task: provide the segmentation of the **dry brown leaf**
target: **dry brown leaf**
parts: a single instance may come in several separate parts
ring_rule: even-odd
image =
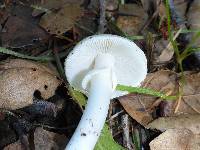
[[[161,48],[163,45],[163,47],[162,51],[160,55],[157,59],[156,61],[160,63],[166,62],[171,60],[173,58],[174,54],[174,50],[172,44],[172,43],[167,40],[161,39],[162,40],[158,41],[158,43],[154,44],[158,46],[157,47]],[[173,40],[175,40],[179,35],[182,29],[179,29],[173,37]],[[158,45],[158,44],[163,44],[159,46]],[[158,49],[157,51],[159,51]]]
[[[38,90],[41,94],[41,95],[44,99],[48,99],[49,97],[53,96],[56,89],[61,82],[53,71],[52,71],[47,67],[35,62],[26,60],[17,59],[15,60],[11,60],[3,62],[0,65],[0,108],[13,109],[11,110],[16,109],[24,107],[29,105],[33,103],[33,95],[36,90]]]
[[[5,47],[20,47],[28,45],[32,45],[36,44],[35,41],[44,41],[48,39],[48,36],[46,32],[39,27],[36,23],[36,21],[33,21],[33,19],[26,18],[22,16],[10,16],[6,22],[4,28],[2,29],[6,31],[1,33],[2,46]]]
[[[49,67],[45,64],[40,63],[31,61],[28,61],[24,59],[7,59],[7,60],[0,62],[0,70],[10,69],[15,68],[15,69],[18,68],[34,68],[40,70],[45,71],[53,75],[58,75],[54,68],[50,67],[52,68]]]
[[[154,62],[156,62],[160,63],[169,61],[173,58],[174,52],[173,48],[169,41],[167,40],[162,39],[158,41],[156,41],[155,46],[154,54],[155,54],[154,58]]]
[[[45,12],[45,10],[48,10],[49,12],[53,10],[56,10],[60,8],[64,5],[68,3],[75,3],[80,5],[81,3],[81,1],[79,0],[44,0],[40,2],[33,5],[31,6],[33,7],[37,7],[33,10],[32,14],[33,16],[37,16]],[[42,8],[40,9],[37,8]]]
[[[196,114],[197,115],[192,114],[194,115],[183,115],[168,117],[161,117],[155,120],[147,125],[146,128],[151,129],[156,129],[161,131],[165,131],[169,129],[187,129],[191,130],[194,134],[200,134],[200,115]]]
[[[200,73],[186,72],[185,71],[186,83],[183,89],[183,94],[181,102],[178,110],[176,114],[174,114],[174,108],[176,101],[168,101],[166,102],[168,106],[164,108],[165,112],[166,113],[162,116],[173,116],[181,114],[199,114],[200,106],[200,102],[199,98],[200,92]],[[152,120],[152,112],[156,109],[154,108],[160,104],[162,100],[157,98],[153,96],[142,95],[136,94],[129,94],[129,95],[119,98],[119,101],[130,116],[141,124],[145,126],[146,124]],[[142,85],[143,87],[152,89],[157,91],[161,91],[167,93],[171,93],[171,95],[175,95],[178,91],[178,81],[179,75],[171,71],[162,70],[154,73],[148,74],[145,80]]]
[[[174,4],[177,15],[183,20],[185,20],[185,16],[188,5],[188,2],[184,0],[174,0]]]
[[[117,19],[117,25],[122,31],[131,36],[136,35],[138,35],[137,34],[139,30],[144,24],[146,19],[147,19],[147,15],[144,11],[142,7],[141,7],[136,4],[126,4],[124,5],[119,5],[119,14],[123,14],[130,15],[132,16],[119,16]]]
[[[34,138],[35,150],[46,150],[55,149],[53,150],[65,149],[65,147],[67,143],[68,140],[67,139],[65,135],[62,135],[55,133],[47,131],[42,128],[37,128],[34,133]]]
[[[10,144],[3,148],[3,150],[23,150],[24,148],[24,147],[20,141],[21,140],[19,140],[15,142],[11,144]]]
[[[157,5],[157,4],[159,0],[147,0],[149,1],[145,0],[141,0],[144,10],[150,15],[152,14],[155,9],[156,11]]]
[[[192,133],[193,132],[187,129],[169,129],[160,135],[152,141],[151,141],[149,145],[151,150],[187,150],[196,150],[200,149],[200,140],[199,135],[196,135]]]
[[[39,25],[45,29],[45,30],[51,34],[60,35],[66,32],[72,28],[77,20],[79,18],[82,16],[83,10],[80,6],[79,4],[66,4],[58,11],[53,11],[42,16],[42,17],[39,24],[41,24]]]
[[[198,0],[194,0],[192,4],[191,5],[191,6],[187,15],[189,24],[190,24],[191,29],[200,29],[200,1]]]
[[[192,3],[187,15],[188,23],[190,25],[190,29],[194,30],[198,30],[199,33],[200,25],[200,1],[198,0],[194,0],[193,3]],[[198,66],[199,68],[200,64],[200,52],[198,51],[197,50],[194,54],[194,55],[196,59],[196,63]],[[200,38],[199,38],[194,42],[192,43],[194,47],[200,47]],[[196,33],[190,33],[191,38],[191,40],[193,36],[194,37]]]

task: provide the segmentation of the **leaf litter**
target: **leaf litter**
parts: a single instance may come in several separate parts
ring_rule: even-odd
[[[162,100],[152,96],[140,95],[135,94],[132,94],[119,98],[119,100],[122,105],[127,112],[135,119],[140,123],[144,125],[148,123],[153,119],[152,112],[161,104]],[[199,96],[200,89],[199,88],[200,78],[200,74],[198,73],[194,73],[190,72],[192,73],[187,73],[186,78],[186,85],[184,86],[182,100],[177,113],[175,115],[174,113],[174,109],[176,102],[177,101],[169,101],[166,103],[170,103],[170,107],[168,111],[163,115],[167,116],[176,115],[184,113],[187,114],[187,113],[192,114],[199,114],[198,110],[200,109]],[[144,87],[156,90],[157,91],[161,91],[165,93],[170,92],[170,95],[176,95],[178,92],[178,74],[175,73],[171,71],[164,70],[153,73],[149,74],[148,74],[145,80],[142,85]]]
[[[152,141],[150,143],[150,149],[153,150],[166,150],[166,148],[169,149],[181,150],[185,149],[190,150],[196,150],[200,149],[200,135],[195,135],[192,131],[182,128],[184,129],[169,129],[165,132],[160,135]]]
[[[200,109],[199,94],[199,72],[184,71],[185,81],[182,96],[176,94],[180,91],[180,81],[181,73],[175,73],[179,71],[175,66],[176,62],[173,48],[167,39],[167,31],[166,24],[162,21],[166,19],[166,12],[164,3],[159,3],[155,0],[147,1],[139,0],[135,3],[114,1],[113,4],[109,2],[109,6],[106,10],[108,21],[112,20],[118,29],[116,31],[111,28],[106,29],[106,33],[121,34],[124,36],[132,37],[137,40],[136,43],[150,56],[152,52],[155,53],[152,61],[152,57],[149,58],[153,63],[149,65],[149,73],[145,81],[143,82],[142,87],[162,92],[168,95],[180,96],[178,101],[169,100],[167,101],[155,96],[150,96],[142,94],[132,94],[119,98],[120,103],[126,111],[134,119],[128,122],[133,129],[137,128],[138,123],[153,130],[160,130],[164,133],[153,140],[149,145],[151,149],[173,148],[180,149],[199,149],[199,107]],[[32,45],[39,45],[35,41],[40,41],[45,45],[55,37],[64,36],[71,40],[63,44],[73,44],[74,40],[81,39],[89,35],[96,33],[99,10],[98,1],[87,2],[81,3],[80,1],[64,0],[56,1],[54,0],[32,1],[30,6],[23,1],[17,2],[15,9],[10,9],[10,1],[6,1],[1,7],[0,12],[1,45],[5,47],[19,48]],[[4,87],[0,89],[0,96],[7,99],[7,103],[0,104],[1,107],[15,111],[15,109],[21,109],[32,104],[34,91],[40,90],[42,98],[47,99],[55,94],[56,87],[62,83],[55,77],[59,75],[53,70],[41,63],[17,59],[11,59],[0,63],[0,72],[2,79],[0,77],[0,83],[13,94],[5,93],[9,95],[2,95]],[[111,116],[109,127],[105,125],[99,141],[95,149],[123,149],[120,145],[115,142],[113,136],[121,145],[126,146],[125,141],[121,136],[122,132],[118,122],[116,130],[114,119],[120,118],[119,107],[108,110],[114,112],[115,117]],[[186,1],[179,1],[175,0],[174,5],[175,11],[183,21],[187,17],[187,28],[198,30],[198,12],[199,2],[195,0],[188,11],[186,17],[185,15],[188,4]],[[71,88],[70,94],[79,106],[83,109],[86,102],[84,94],[74,92]],[[56,145],[55,140],[51,138],[47,138],[43,145],[37,144],[35,146],[42,146],[47,145],[51,148]],[[181,30],[172,24],[174,31],[175,29],[178,37],[174,36],[174,41],[179,41],[182,34]],[[42,129],[40,133],[35,132],[36,136],[54,135],[55,133]],[[138,146],[144,148],[145,142],[145,138],[138,137],[140,142]],[[179,21],[172,11],[172,23]],[[155,35],[152,40],[148,39],[150,34]],[[193,43],[193,47],[199,47],[198,42]],[[2,115],[0,121],[6,120],[6,116]],[[131,142],[131,148],[133,148],[135,141]],[[189,42],[194,34],[190,33]],[[163,70],[159,71],[159,67],[170,70]],[[15,80],[20,83],[18,84],[13,84]],[[66,142],[65,135],[62,142]],[[20,96],[21,91],[26,92]],[[110,130],[115,133],[111,135]],[[3,58],[8,57],[3,54]],[[125,112],[121,110],[123,116]],[[76,119],[71,118],[71,122]],[[138,122],[136,126],[134,120]],[[23,78],[27,80],[18,80]],[[143,37],[138,39],[137,36]],[[15,101],[17,96],[18,102]],[[13,103],[12,107],[8,106]],[[70,116],[65,117],[70,119]],[[158,17],[160,22],[158,23]],[[144,137],[143,133],[140,133]]]
[[[55,35],[60,35],[66,32],[74,27],[75,23],[78,19],[79,18],[83,15],[83,10],[80,6],[79,4],[65,4],[57,11],[52,11],[49,13],[47,13],[44,15],[42,17],[39,24],[40,24],[40,26],[44,28],[48,33]]]
[[[1,73],[0,84],[1,87],[0,92],[0,108],[9,109],[14,110],[12,109],[17,109],[33,104],[33,95],[35,91],[39,91],[44,99],[48,99],[50,97],[54,95],[56,89],[61,83],[61,82],[54,72],[47,67],[41,64],[31,61],[16,59],[11,59],[0,64],[0,75]]]

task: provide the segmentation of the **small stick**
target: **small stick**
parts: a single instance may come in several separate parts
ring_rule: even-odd
[[[129,150],[131,149],[130,139],[129,130],[129,118],[128,114],[126,114],[122,115],[122,119],[121,117],[122,122],[122,126],[123,132],[122,131],[123,139],[123,145]]]
[[[105,0],[99,0],[100,8],[100,17],[99,22],[98,33],[100,33],[100,34],[104,33],[106,29],[105,28],[106,24],[105,13]]]

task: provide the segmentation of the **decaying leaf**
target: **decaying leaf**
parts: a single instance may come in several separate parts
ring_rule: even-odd
[[[54,149],[56,150],[60,149],[64,149],[66,147],[68,140],[65,135],[61,135],[56,133],[47,131],[42,128],[36,128],[36,129],[34,133],[34,140],[35,150],[47,150]]]
[[[139,30],[144,24],[147,18],[147,14],[145,12],[142,7],[141,7],[136,4],[128,4],[124,5],[119,5],[119,14],[123,15],[117,18],[117,26],[125,33],[129,35],[137,35],[137,34]],[[124,14],[129,16],[123,16]]]
[[[36,41],[44,41],[48,39],[48,36],[46,32],[37,25],[38,24],[38,20],[32,17],[31,14],[31,8],[20,5],[16,5],[11,9],[7,8],[7,11],[9,11],[7,18],[6,17],[7,20],[3,23],[1,24],[4,24],[3,29],[4,32],[1,32],[1,36],[2,44],[3,47],[19,47],[36,44]]]
[[[175,116],[181,114],[199,114],[200,106],[200,102],[199,98],[200,92],[200,73],[189,72],[185,72],[185,84],[183,88],[183,94],[182,99],[178,108],[177,113],[174,113],[174,109],[176,105],[176,101],[164,101],[169,105],[166,107],[162,109],[168,109],[164,111],[166,113],[162,116]],[[161,104],[162,100],[156,97],[144,95],[133,94],[129,94],[129,95],[119,98],[120,103],[121,103],[124,108],[129,114],[129,115],[141,124],[145,126],[146,124],[152,120],[152,112],[154,112],[156,107],[157,107]],[[179,88],[178,79],[180,75],[175,73],[175,72],[163,70],[154,73],[148,74],[145,80],[142,85],[143,87],[152,89],[158,91],[163,92],[170,95],[176,95],[178,91]]]
[[[167,150],[165,149],[172,150],[196,150],[200,149],[200,135],[196,135],[192,133],[193,132],[187,129],[169,129],[160,135],[152,141],[151,141],[149,145],[151,150]]]
[[[15,142],[11,144],[10,144],[3,148],[3,150],[23,150],[24,148],[21,142],[19,141],[21,140],[19,140]]]
[[[195,30],[199,30],[200,28],[200,1],[198,0],[194,0],[192,3],[190,8],[189,9],[187,16],[189,25],[190,25],[190,29]],[[199,52],[195,52],[194,55],[196,59],[197,63],[196,63],[199,67],[200,63],[200,52],[198,51]],[[197,39],[196,40],[196,41],[192,43],[194,47],[200,47],[200,38],[199,38]],[[190,35],[192,40],[192,37],[194,37],[196,33],[191,33]]]
[[[56,11],[52,11],[49,13],[47,13],[44,15],[42,17],[39,24],[40,24],[41,28],[42,27],[48,32],[52,34],[59,35],[64,34],[62,33],[66,32],[71,29],[74,25],[78,18],[80,18],[83,12],[83,10],[80,6],[79,4],[65,4],[60,10]]]
[[[194,0],[192,4],[191,5],[191,6],[187,15],[189,24],[190,24],[190,28],[193,29],[200,29],[200,1],[198,0]]]
[[[187,129],[191,130],[194,134],[200,134],[200,115],[198,114],[194,115],[195,114],[191,115],[183,115],[168,117],[161,117],[155,120],[147,125],[146,128],[155,129],[162,131],[165,131],[169,129]]]
[[[44,99],[48,99],[49,97],[53,96],[56,89],[61,82],[58,78],[56,73],[55,73],[47,67],[35,62],[26,60],[16,59],[12,59],[4,62],[1,62],[0,67],[0,108],[13,109],[11,110],[16,109],[24,107],[29,105],[33,103],[33,95],[36,90],[38,90],[41,94],[41,95]]]
[[[35,43],[35,41],[44,41],[48,39],[48,37],[47,33],[39,27],[36,23],[37,21],[27,17],[19,16],[10,16],[5,24],[3,30],[6,31],[1,33],[2,39],[2,46],[7,47],[20,47],[28,45],[34,45]]]
[[[156,61],[161,63],[164,62],[170,61],[173,57],[174,55],[174,51],[175,51],[172,45],[172,43],[167,40],[161,39],[162,40],[158,41],[159,42],[154,45],[157,45],[157,48],[163,48],[161,49],[162,51],[160,55],[157,59]],[[173,38],[173,40],[177,40],[176,39],[179,35],[182,29],[179,29],[176,33]],[[158,49],[157,50],[158,52]]]
[[[174,0],[174,4],[177,15],[181,18],[179,19],[185,20],[185,16],[188,4],[188,2],[183,0],[183,1],[178,0]]]
[[[56,10],[61,8],[61,7],[67,3],[72,3],[81,4],[81,1],[79,0],[44,0],[40,2],[33,5],[31,6],[34,8],[35,8],[32,13],[33,16],[37,16],[45,12],[51,12],[52,10]]]
[[[145,1],[147,0],[141,0],[143,7],[146,12],[148,12],[149,15],[153,14],[157,7],[157,4],[158,0],[151,0]]]

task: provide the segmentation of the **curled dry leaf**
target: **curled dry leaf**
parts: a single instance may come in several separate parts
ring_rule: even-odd
[[[160,40],[155,43],[155,50],[154,54],[157,53],[161,53],[159,54],[161,55],[157,56],[158,54],[153,58],[155,59],[154,62],[162,63],[163,62],[167,62],[171,60],[173,58],[174,52],[173,48],[169,41],[164,39],[162,39]]]
[[[200,83],[200,73],[189,72],[185,72],[185,84],[183,88],[183,94],[182,99],[176,113],[174,113],[174,109],[176,105],[176,101],[165,101],[166,105],[162,108],[161,107],[161,112],[163,112],[162,116],[176,116],[180,114],[199,114],[200,106],[200,99],[199,101],[200,89],[199,85]],[[121,103],[124,108],[129,114],[130,116],[144,126],[152,120],[152,112],[154,112],[156,107],[160,106],[160,104],[164,103],[161,101],[163,100],[153,96],[134,94],[129,94],[129,95],[119,98],[120,103]],[[175,72],[163,70],[154,73],[148,74],[145,80],[142,85],[143,87],[166,93],[170,95],[176,95],[178,91],[179,88],[178,79],[180,75],[175,73]]]
[[[200,149],[200,135],[196,135],[192,133],[193,132],[187,129],[169,129],[160,135],[152,141],[150,143],[150,149],[153,150],[167,150],[165,149],[174,150],[196,150]]]
[[[58,78],[56,73],[55,73],[50,69],[48,67],[38,63],[32,61],[17,59],[13,59],[2,62],[1,61],[0,68],[0,108],[11,109],[11,110],[21,108],[32,104],[33,102],[33,95],[36,90],[38,90],[41,94],[41,95],[44,99],[48,99],[49,97],[53,96],[56,89],[61,82]]]
[[[168,117],[161,117],[155,120],[147,125],[146,128],[152,129],[156,129],[162,131],[164,131],[170,129],[183,129],[185,128],[190,130],[195,134],[200,134],[200,115],[196,114],[197,115],[183,115]]]
[[[80,6],[79,4],[69,4],[71,3],[63,5],[58,11],[52,11],[43,15],[40,21],[39,25],[45,29],[45,30],[51,34],[60,35],[66,32],[72,28],[77,20],[79,18],[82,16],[83,10]]]

